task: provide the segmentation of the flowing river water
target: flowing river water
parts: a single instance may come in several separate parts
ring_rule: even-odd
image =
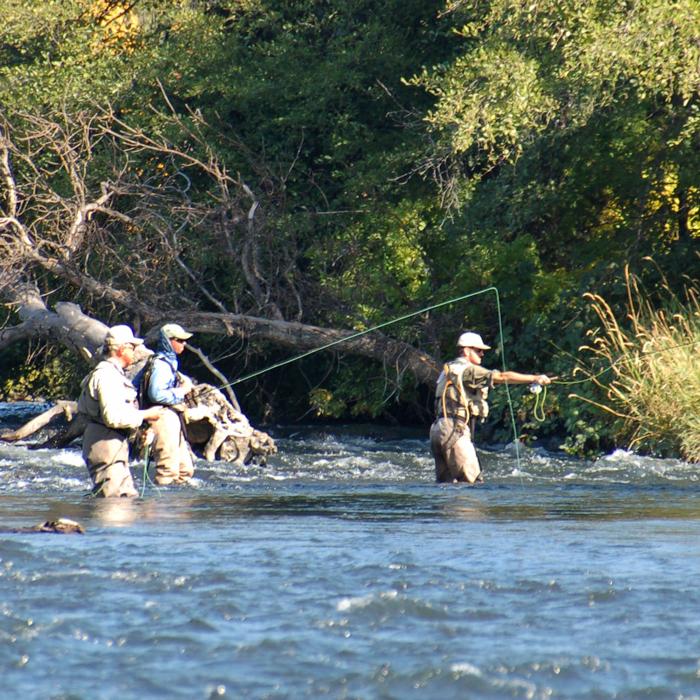
[[[696,467],[672,460],[656,460],[619,452],[591,463],[515,447],[481,452],[487,482],[474,488],[436,484],[426,434],[355,425],[350,428],[271,429],[280,450],[266,467],[199,462],[193,484],[159,490],[147,484],[142,499],[112,501],[92,499],[79,449],[37,450],[23,444],[0,447],[0,698],[90,700],[246,698],[479,699],[525,698],[700,699],[700,494]],[[61,516],[81,521],[85,536],[8,532]],[[0,424],[14,416],[15,407],[0,406]],[[139,488],[143,466],[133,465]]]

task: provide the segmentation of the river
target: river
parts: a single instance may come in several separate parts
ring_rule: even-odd
[[[700,698],[700,501],[696,468],[677,461],[645,458],[621,451],[591,463],[513,446],[481,452],[486,482],[474,488],[435,484],[427,437],[421,433],[357,425],[347,428],[302,427],[270,429],[281,451],[265,467],[199,462],[193,484],[161,490],[147,484],[142,499],[105,501],[88,498],[89,482],[78,449],[46,450],[0,443],[0,527],[27,527],[62,515],[82,522],[87,535],[0,534],[0,697],[28,700],[267,698],[455,699],[550,698],[670,699]],[[0,421],[9,419],[12,407],[0,407]],[[133,468],[141,489],[140,465]]]

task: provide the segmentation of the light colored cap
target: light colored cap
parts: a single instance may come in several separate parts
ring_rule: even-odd
[[[186,340],[192,337],[193,334],[188,332],[179,325],[175,323],[171,323],[164,325],[161,329],[165,336],[170,339]]]
[[[119,346],[125,345],[127,344],[140,345],[144,343],[143,339],[135,337],[131,328],[127,325],[116,325],[108,330],[105,339],[105,343],[110,343]]]
[[[492,349],[487,345],[486,345],[478,333],[469,331],[461,334],[457,342],[457,347],[465,347],[486,350]]]

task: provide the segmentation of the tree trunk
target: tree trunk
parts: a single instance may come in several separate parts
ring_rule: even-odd
[[[419,382],[433,388],[437,380],[440,370],[434,358],[406,343],[392,339],[377,330],[362,335],[357,332],[326,328],[301,323],[267,319],[237,314],[200,313],[183,315],[183,319],[188,328],[194,332],[228,335],[238,334],[247,338],[258,338],[289,347],[301,352],[322,349],[329,345],[328,350],[366,357],[396,366],[400,370],[414,373]]]
[[[434,358],[406,343],[392,339],[377,330],[366,334],[299,323],[230,313],[171,313],[193,332],[228,336],[237,335],[249,339],[258,338],[289,347],[301,352],[325,349],[367,357],[395,366],[399,371],[411,371],[422,384],[434,387],[440,370]],[[30,337],[53,338],[92,362],[103,341],[108,328],[105,324],[86,316],[76,304],[59,302],[55,305],[56,313],[49,312],[37,289],[28,288],[14,293],[12,301],[24,322],[20,327],[6,329],[0,332],[0,350],[13,342]],[[154,309],[147,308],[147,320],[157,325],[161,319]],[[157,331],[155,329],[147,336],[147,340],[154,340]],[[146,351],[146,355],[137,355],[137,363],[143,360],[151,351]]]

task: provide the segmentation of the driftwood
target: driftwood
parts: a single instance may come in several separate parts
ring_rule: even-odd
[[[277,452],[274,440],[266,433],[253,428],[245,415],[234,408],[221,391],[208,384],[199,384],[194,387],[188,398],[190,406],[185,411],[188,441],[197,450],[201,450],[203,458],[209,461],[220,460],[245,464],[254,461],[264,464],[267,456]]]
[[[0,532],[11,533],[44,533],[67,534],[85,534],[85,529],[79,522],[66,518],[59,518],[55,520],[45,522],[39,525],[29,527],[8,529],[0,529]]]
[[[25,439],[50,423],[56,418],[60,416],[64,416],[69,423],[77,413],[77,402],[73,401],[58,401],[56,405],[43,413],[37,416],[16,430],[9,432],[4,432],[0,437],[3,441],[12,442]]]
[[[277,451],[273,440],[266,433],[254,429],[240,409],[234,393],[229,389],[230,401],[219,390],[209,384],[199,384],[189,398],[191,416],[190,441],[195,451],[211,461],[217,459],[247,463],[254,459],[264,462],[265,457]],[[108,328],[105,324],[84,314],[78,305],[66,303],[56,305],[56,312],[49,312],[41,296],[33,286],[27,285],[16,298],[25,322],[24,330],[38,337],[43,333],[57,338],[94,366],[101,358],[100,350]],[[83,434],[88,422],[85,416],[77,413],[77,401],[62,400],[18,429],[0,434],[0,440],[11,442],[26,439],[59,418],[64,418],[67,424],[38,447],[57,448],[65,447]],[[153,352],[142,344],[137,349],[134,362],[127,370],[127,375],[132,379]],[[197,348],[189,348],[200,357],[211,372],[216,369]],[[7,339],[0,331],[0,349]]]
[[[84,414],[76,413],[73,418],[69,423],[55,434],[36,447],[41,448],[57,449],[65,447],[83,435],[88,424],[88,418]],[[77,402],[73,402],[75,405],[77,411]],[[2,439],[8,439],[3,434]]]

